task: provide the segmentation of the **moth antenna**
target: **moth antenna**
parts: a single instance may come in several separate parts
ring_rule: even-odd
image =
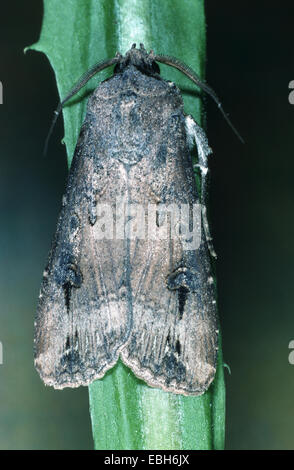
[[[106,68],[117,63],[121,59],[121,54],[117,53],[115,57],[101,61],[93,66],[84,74],[83,74],[75,85],[62,101],[59,103],[57,108],[54,112],[54,116],[46,139],[43,152],[44,156],[46,155],[50,138],[59,115],[65,103],[81,89],[94,75]]]
[[[184,63],[178,59],[170,56],[160,55],[154,55],[154,60],[165,64],[173,67],[179,70],[189,78],[193,82],[206,92],[216,103],[223,116],[233,131],[242,143],[245,144],[244,140],[239,133],[230,120],[228,116],[225,112],[223,108],[220,100],[216,94],[213,89],[200,79],[196,72]]]

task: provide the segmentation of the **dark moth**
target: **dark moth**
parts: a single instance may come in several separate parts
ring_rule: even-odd
[[[159,74],[158,61],[168,63],[191,75],[191,70],[175,59],[148,54],[143,47],[136,49],[134,45],[124,57],[120,55],[93,68],[72,91],[60,107],[96,72],[109,65],[115,64],[114,75],[100,84],[89,99],[87,111],[75,151],[55,237],[43,279],[36,318],[35,339],[35,365],[44,382],[57,388],[87,385],[103,376],[120,358],[141,379],[151,386],[186,395],[197,395],[205,392],[215,376],[218,338],[215,292],[210,259],[213,254],[206,217],[205,194],[206,157],[210,152],[204,133],[191,117],[184,114],[181,93],[173,83],[162,79]],[[202,205],[196,222],[202,227],[198,248],[186,249],[181,229],[174,238],[158,236],[165,226],[172,228],[174,218],[162,212],[162,208],[182,205]],[[143,216],[137,226],[146,222],[148,209],[155,207],[154,228],[150,221],[152,236],[130,236],[126,228],[133,216],[128,207],[143,206]],[[198,163],[202,180],[200,190],[196,187],[190,149],[196,144],[198,152]],[[215,97],[208,87],[202,83],[204,89]],[[103,226],[107,214],[109,227]],[[200,83],[194,73],[194,82]]]

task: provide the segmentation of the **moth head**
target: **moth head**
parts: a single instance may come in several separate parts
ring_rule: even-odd
[[[155,60],[155,57],[153,51],[147,52],[145,49],[143,44],[141,42],[139,50],[136,48],[136,44],[133,44],[130,50],[126,52],[125,56],[121,56],[119,61],[116,65],[114,69],[114,73],[121,73],[125,69],[130,66],[134,66],[143,73],[148,75],[152,75],[159,74],[160,70],[158,65]]]

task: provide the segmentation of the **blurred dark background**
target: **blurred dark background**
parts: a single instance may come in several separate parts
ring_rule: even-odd
[[[208,51],[207,81],[216,90],[232,120],[246,141],[244,146],[236,138],[212,102],[207,100],[208,137],[214,154],[211,160],[211,220],[218,257],[217,266],[220,314],[222,324],[224,357],[231,369],[231,375],[226,371],[227,397],[226,449],[294,449],[294,366],[288,363],[289,342],[294,336],[293,280],[294,248],[293,217],[294,197],[293,172],[294,168],[293,139],[294,106],[288,103],[288,83],[294,79],[294,54],[292,46],[294,13],[294,2],[229,2],[206,2]],[[1,232],[0,237],[0,339],[3,345],[3,363],[0,367],[0,449],[79,449],[92,448],[87,389],[56,391],[44,387],[32,366],[33,321],[43,269],[55,228],[67,172],[65,152],[60,142],[63,132],[60,121],[50,143],[50,158],[42,159],[42,150],[52,115],[58,99],[53,72],[45,56],[35,52],[22,53],[24,48],[38,40],[42,19],[42,1],[32,0],[28,2],[9,2],[2,6],[0,24],[0,79],[3,85],[3,103],[0,107],[1,170],[0,175]]]

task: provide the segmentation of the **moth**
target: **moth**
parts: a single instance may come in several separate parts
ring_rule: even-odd
[[[115,65],[113,76],[99,84],[89,99],[86,116],[82,126],[71,166],[61,211],[47,266],[44,272],[36,317],[34,346],[35,366],[44,382],[57,389],[87,385],[100,378],[121,359],[137,376],[151,386],[183,395],[199,395],[206,391],[215,376],[218,344],[218,329],[215,287],[211,264],[214,253],[206,215],[207,157],[211,152],[204,132],[191,116],[185,115],[181,93],[174,83],[161,79],[158,61],[178,68],[213,97],[228,120],[215,94],[191,69],[177,59],[148,53],[142,44],[138,50],[135,45],[123,56],[117,53],[115,57],[99,63],[86,73],[58,107],[56,118],[64,105],[94,74],[111,65]],[[202,187],[196,188],[191,152],[196,143]],[[188,244],[194,207],[196,215],[192,221],[199,228],[197,247]],[[186,217],[178,217],[181,207],[187,208]]]

